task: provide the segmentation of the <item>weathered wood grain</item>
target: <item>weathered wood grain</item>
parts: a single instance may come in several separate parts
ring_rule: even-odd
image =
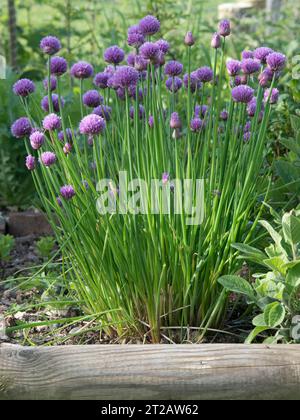
[[[0,399],[88,399],[99,400],[108,399],[119,400],[142,399],[151,400],[194,399],[198,400],[213,399],[300,399],[300,345],[287,346],[239,345],[176,345],[80,346],[25,348],[3,344],[0,348]]]

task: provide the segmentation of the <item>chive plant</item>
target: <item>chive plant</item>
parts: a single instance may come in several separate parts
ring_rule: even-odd
[[[94,77],[95,90],[87,90],[95,69],[87,62],[78,62],[71,69],[71,77],[78,80],[81,121],[73,120],[65,110],[62,94],[63,77],[67,72],[65,59],[54,56],[62,48],[56,37],[45,37],[40,46],[48,58],[48,73],[44,84],[48,92],[42,103],[49,115],[41,114],[31,97],[35,89],[31,81],[22,79],[14,87],[15,93],[20,96],[26,115],[14,123],[12,131],[17,138],[25,138],[28,154],[26,162],[54,230],[71,277],[70,290],[75,291],[84,314],[106,313],[107,321],[120,334],[150,334],[153,342],[159,342],[163,327],[193,326],[205,333],[208,327],[221,325],[226,310],[227,294],[217,281],[221,275],[234,273],[237,267],[237,256],[230,244],[253,241],[259,216],[259,199],[267,175],[263,169],[267,133],[272,104],[278,100],[277,78],[285,63],[285,56],[263,46],[254,51],[244,51],[242,61],[226,60],[226,41],[230,33],[230,21],[222,21],[211,42],[213,69],[204,66],[194,70],[193,50],[198,47],[191,32],[186,35],[187,64],[186,75],[180,61],[167,61],[169,44],[157,36],[161,25],[155,17],[147,16],[128,30],[128,44],[134,49],[127,57],[127,65],[122,65],[125,53],[117,46],[110,47],[103,55],[108,66]],[[153,195],[153,180],[160,182]],[[36,115],[42,115],[43,121],[36,119]],[[165,192],[169,198],[166,208]]]

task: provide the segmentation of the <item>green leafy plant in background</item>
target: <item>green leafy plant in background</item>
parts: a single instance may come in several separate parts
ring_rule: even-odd
[[[10,129],[12,123],[20,111],[20,104],[18,98],[11,94],[11,86],[17,79],[16,75],[8,70],[6,80],[0,80],[0,163],[1,167],[0,176],[0,205],[5,207],[8,206],[25,206],[29,204],[33,197],[34,193],[34,188],[32,180],[26,169],[24,159],[25,146],[23,142],[16,142],[13,138]]]
[[[37,241],[36,246],[38,254],[44,259],[49,259],[52,255],[54,250],[55,244],[55,238],[52,236],[46,236]]]
[[[5,235],[1,234],[0,237],[0,269],[1,267],[0,279],[3,279],[4,273],[4,268],[5,264],[9,261],[11,257],[11,253],[15,245],[15,239],[10,235]]]
[[[11,252],[14,247],[15,243],[15,239],[10,235],[5,235],[1,234],[0,237],[0,260],[2,263],[5,262],[9,261]]]
[[[288,115],[291,122],[292,132],[292,136],[288,138],[280,138],[279,140],[281,144],[285,149],[285,154],[282,150],[282,156],[281,156],[273,162],[275,174],[280,178],[274,183],[274,189],[281,194],[281,200],[284,202],[299,203],[300,199],[300,117],[296,115]]]
[[[268,337],[264,342],[269,343],[283,342],[288,343],[295,341],[300,341],[300,337],[294,336],[294,329],[293,320],[300,316],[300,209],[285,213],[281,220],[277,213],[275,219],[280,229],[275,229],[266,221],[260,221],[261,225],[266,229],[274,242],[263,251],[243,244],[232,245],[242,254],[241,258],[265,268],[266,272],[253,275],[255,280],[253,284],[238,276],[223,276],[217,281],[228,290],[246,296],[248,304],[258,308],[260,312],[253,320],[254,329],[245,342],[251,343],[257,336],[266,331],[270,331],[274,334]]]

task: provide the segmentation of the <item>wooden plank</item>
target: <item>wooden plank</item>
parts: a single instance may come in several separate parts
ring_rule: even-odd
[[[48,399],[137,400],[141,399],[152,400],[193,399],[197,400],[242,399],[252,400],[257,399],[300,399],[300,345],[285,346],[243,345],[141,345],[114,346],[110,345],[90,346],[73,346],[26,348],[4,344],[0,348],[0,399]]]

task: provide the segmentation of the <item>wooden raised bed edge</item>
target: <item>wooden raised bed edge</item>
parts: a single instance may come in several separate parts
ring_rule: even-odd
[[[300,345],[279,345],[275,346],[255,345],[250,346],[225,344],[206,345],[116,345],[72,346],[50,347],[24,347],[2,344],[0,348],[0,399],[33,400],[31,399],[78,400],[86,399],[95,400],[180,400],[265,399],[300,400]]]

